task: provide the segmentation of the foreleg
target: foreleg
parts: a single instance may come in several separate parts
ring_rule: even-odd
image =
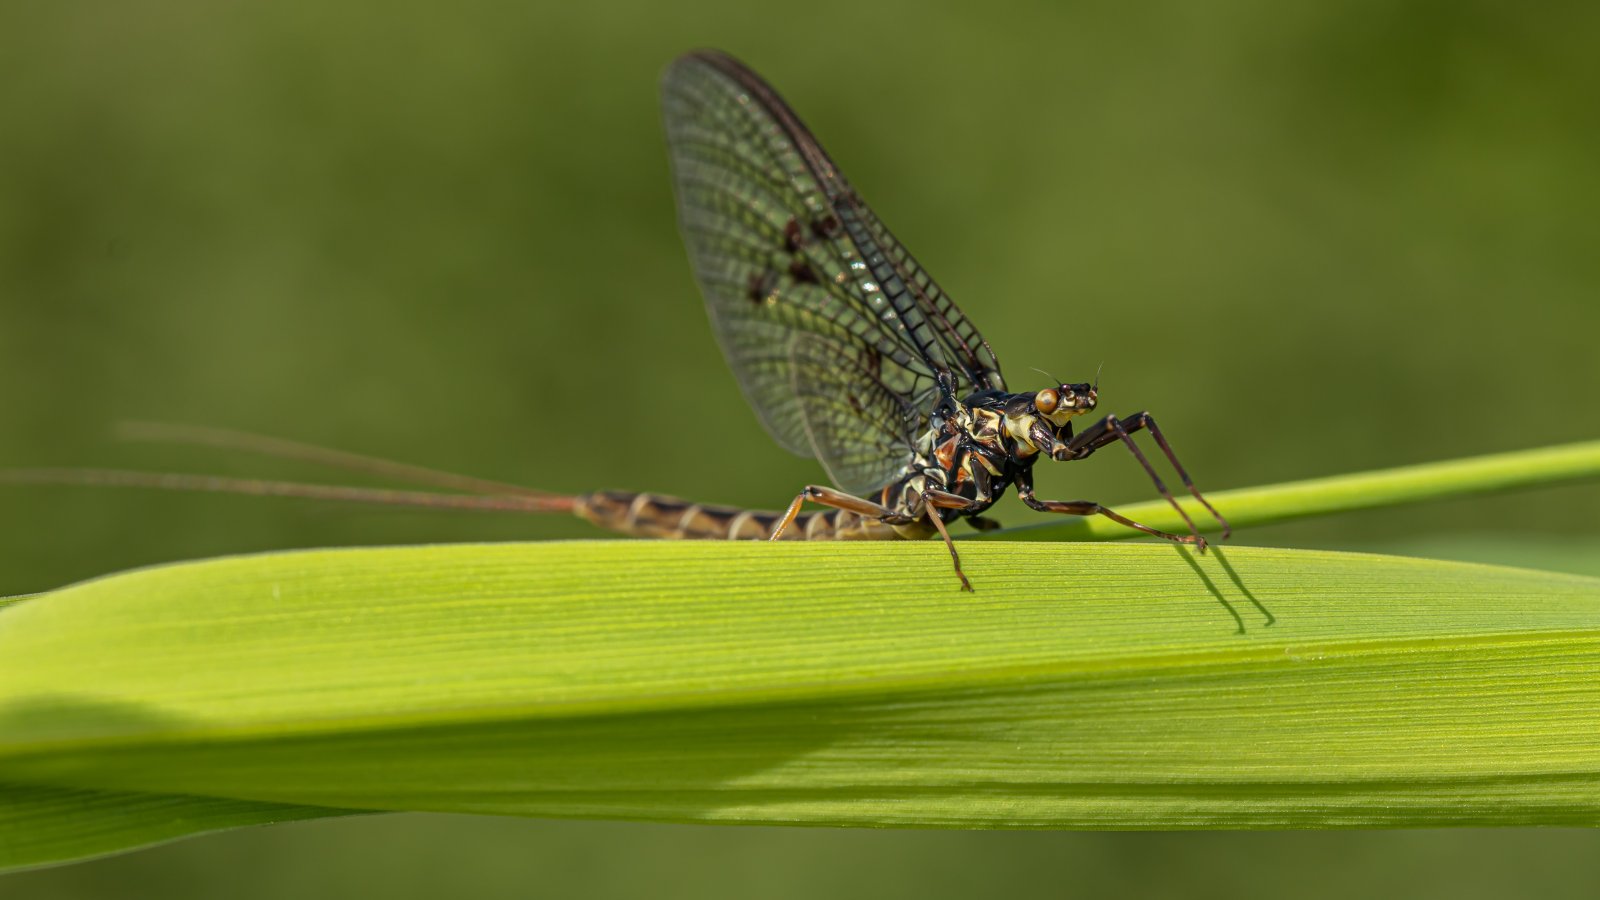
[[[1160,494],[1171,504],[1189,526],[1191,532],[1198,533],[1188,514],[1182,509],[1130,435],[1141,430],[1148,430],[1169,461],[1187,489],[1218,522],[1222,527],[1222,536],[1224,540],[1230,536],[1231,528],[1226,520],[1206,499],[1196,487],[1154,419],[1146,410],[1124,419],[1109,415],[1054,449],[1051,456],[1059,460],[1076,460],[1086,458],[1099,448],[1120,440],[1129,450],[1146,471]]]

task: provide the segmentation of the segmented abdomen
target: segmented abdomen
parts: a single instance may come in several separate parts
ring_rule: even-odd
[[[748,510],[735,507],[696,503],[671,496],[619,491],[605,491],[578,496],[573,512],[597,526],[628,534],[654,538],[763,540],[769,537],[782,515],[777,512]],[[894,529],[877,520],[842,510],[830,509],[817,512],[802,512],[785,531],[782,540],[876,540],[900,538]]]

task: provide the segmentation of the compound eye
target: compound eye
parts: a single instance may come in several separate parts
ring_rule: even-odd
[[[1059,394],[1053,389],[1040,390],[1034,399],[1035,408],[1043,415],[1049,415],[1056,411],[1059,405]]]

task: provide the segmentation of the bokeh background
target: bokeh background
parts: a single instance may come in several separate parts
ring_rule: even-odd
[[[1389,0],[1294,6],[1257,0],[1129,5],[916,2],[650,3],[71,0],[0,4],[0,465],[101,465],[294,477],[321,474],[270,460],[110,441],[115,421],[141,419],[236,427],[551,489],[639,488],[765,508],[781,504],[820,470],[775,448],[747,409],[713,342],[677,236],[655,94],[659,69],[687,48],[718,45],[743,57],[784,91],[871,203],[985,331],[1017,387],[1032,383],[1031,365],[1082,380],[1100,366],[1108,409],[1154,411],[1202,486],[1212,490],[1600,437],[1600,230],[1600,6]],[[958,896],[984,892],[1340,896],[1371,888],[1461,896],[1582,892],[1600,875],[1600,838],[1587,832],[1145,835],[859,832],[520,821],[413,815],[250,830],[1,881],[6,896],[343,896],[360,887],[398,897],[608,893],[620,896]],[[6,488],[0,498],[0,594],[30,592],[136,565],[236,552],[333,545],[595,537],[582,522],[104,490]],[[1423,553],[1600,574],[1600,485],[1578,485],[1252,530],[1239,543]],[[1042,494],[1127,502],[1151,493],[1133,461],[1114,453],[1040,472]],[[1035,518],[1012,499],[996,515],[1010,525]]]

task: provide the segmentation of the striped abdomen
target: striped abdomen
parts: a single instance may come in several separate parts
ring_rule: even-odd
[[[783,514],[777,512],[748,510],[732,507],[697,503],[669,496],[619,491],[589,493],[575,498],[574,513],[600,527],[638,536],[660,538],[762,540],[768,538]],[[891,527],[873,518],[867,518],[845,510],[830,509],[818,512],[800,513],[785,531],[782,540],[873,540],[896,539],[901,536]]]

